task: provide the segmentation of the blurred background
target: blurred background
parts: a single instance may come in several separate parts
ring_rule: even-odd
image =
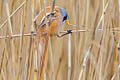
[[[75,25],[77,26],[71,26],[63,25],[63,29],[60,31],[68,30],[66,29],[79,30],[83,30],[85,31],[81,31],[70,34],[72,35],[71,42],[71,74],[70,76],[71,80],[120,80],[120,28],[119,24],[120,20],[119,14],[120,16],[120,0],[55,0],[55,4],[56,6],[60,6],[66,9],[69,15],[69,17],[70,23]],[[47,6],[51,6],[51,0],[45,0],[47,1],[41,0],[0,0],[0,80],[36,80],[36,75],[34,70],[36,66],[35,64],[36,62],[35,58],[36,54],[36,36],[22,36],[23,34],[27,34],[32,32],[30,31],[35,31],[35,29],[33,21],[34,17],[39,13],[41,9],[43,9],[45,5]],[[67,35],[61,38],[55,37],[51,37],[51,41],[50,52],[52,54],[51,58],[49,53],[49,59],[46,72],[46,76],[47,80],[68,80],[68,45],[68,37]],[[13,36],[13,38],[7,38],[4,36]],[[22,37],[17,37],[17,35],[21,35],[21,36]]]

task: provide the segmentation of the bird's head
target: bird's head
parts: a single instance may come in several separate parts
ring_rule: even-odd
[[[63,8],[60,7],[59,10],[60,8],[61,19],[62,17],[62,23],[70,24],[69,23],[69,19],[68,21],[69,17],[67,11]]]

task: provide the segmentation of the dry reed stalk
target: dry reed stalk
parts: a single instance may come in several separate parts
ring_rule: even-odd
[[[46,44],[45,47],[44,54],[44,58],[42,66],[43,65],[41,68],[40,79],[40,80],[44,80],[44,76],[47,75],[45,73],[46,67],[48,60],[48,39],[45,44]]]
[[[88,0],[86,0],[86,18],[85,27],[86,25],[85,29],[87,30],[88,26],[87,28],[88,24],[89,12],[90,1]]]
[[[28,55],[29,53],[28,58],[28,63],[27,70],[28,68],[27,73],[27,80],[31,80],[32,76],[31,78],[32,74],[32,69],[33,65],[32,67],[33,59],[33,51],[32,53],[33,49],[33,36],[31,36],[28,43],[29,43],[28,46]]]
[[[3,63],[5,56],[5,47],[4,50],[2,52],[2,58],[0,64],[0,80],[2,80],[2,74],[3,76],[2,71],[3,67]]]
[[[5,77],[5,73],[3,71],[3,67],[4,67],[3,63],[5,62],[3,62],[5,59],[5,53],[6,43],[4,39],[3,43],[5,44],[3,51],[1,51],[2,57],[0,64],[0,80],[5,79],[7,79]],[[1,34],[3,35],[3,30],[2,28]]]
[[[8,57],[9,56],[9,50],[7,46],[8,44],[7,40],[3,40],[4,46],[5,49],[4,49],[5,51],[3,51],[4,52],[4,56],[1,57],[5,57],[4,60],[3,64],[1,63],[1,75],[3,79],[7,80],[8,79],[8,76],[10,74],[6,73],[7,71],[6,69],[8,68],[4,65],[6,63],[6,60],[11,59]],[[3,28],[1,32],[3,34]],[[9,67],[9,69],[11,69],[11,66]],[[12,64],[11,61],[9,61]],[[2,62],[2,61],[1,61]]]
[[[102,68],[103,64],[103,59],[104,55],[102,51],[101,52],[102,47],[99,47],[98,52],[99,57],[98,62],[97,64],[99,65],[97,65],[99,69],[96,69],[96,74],[98,74],[98,79],[101,80],[103,79],[103,66]],[[105,37],[107,32],[104,31],[105,28],[103,28],[104,26],[104,14],[103,14],[102,25],[103,32],[102,30],[101,34],[102,36],[100,40],[100,46],[102,46],[103,45],[105,41]],[[103,12],[101,12],[104,13],[104,0],[103,1]],[[99,72],[100,73],[97,72],[98,70]]]
[[[19,57],[21,57],[21,55],[20,55],[22,52],[23,38],[23,10],[21,13],[21,20],[20,33],[20,40],[19,53]]]
[[[115,13],[116,17],[115,15],[116,21],[116,25],[118,26],[120,26],[119,24],[120,22],[119,18],[120,19],[119,15],[120,15],[119,13],[120,9],[120,1],[118,0],[116,2],[116,15]]]
[[[102,77],[103,73],[102,70],[103,72],[103,66],[102,68],[103,64],[103,58],[104,56],[103,51],[100,50],[105,46],[103,44],[104,44],[105,38],[107,32],[104,31],[104,28],[103,31],[101,33],[100,42],[99,43],[100,47],[98,48],[98,52],[97,53],[98,57],[96,58],[98,58],[97,62],[96,66],[97,65],[95,69],[95,73],[94,80],[97,76],[99,80],[103,79],[103,75]],[[102,45],[104,46],[102,47],[101,48]]]
[[[2,5],[3,1],[4,0],[1,0],[0,3],[0,23],[2,19],[2,12],[3,6],[2,8],[3,4]]]
[[[39,11],[43,10],[42,9],[42,0],[38,0],[39,2],[40,10]]]
[[[28,69],[27,69],[27,65],[28,65],[28,56],[29,54],[25,55],[25,53],[27,53],[27,50],[22,50],[26,52],[22,54],[23,56],[22,56],[24,58],[23,63],[26,64],[24,66],[21,66],[24,67],[24,68],[21,69],[24,69],[24,71],[23,70],[21,72],[22,73],[22,76],[24,79],[27,80],[28,77],[27,75],[28,75],[28,71],[27,71]],[[28,0],[26,0],[25,4],[24,4],[24,6],[23,6],[23,34],[24,34],[25,28],[27,26],[27,14],[28,12],[27,12]],[[26,42],[26,46],[25,47],[27,47],[28,50],[28,46],[27,46],[28,42],[25,41],[26,40],[29,41],[29,39],[28,40],[24,38],[23,38],[23,43],[24,43],[23,45],[25,44],[24,42]],[[24,54],[24,55],[23,54]]]
[[[17,35],[8,36],[4,36],[0,37],[0,39],[13,38],[21,37],[21,36],[21,34],[15,34]],[[37,35],[37,33],[29,33],[27,34],[23,34],[22,36],[30,36]]]
[[[103,13],[102,25],[102,30],[104,27],[104,15]],[[103,6],[102,11],[104,14],[104,2],[106,1],[102,0],[102,6]]]
[[[34,70],[37,70],[37,65],[38,67],[37,60],[38,60],[37,57],[37,50],[35,46],[35,45],[38,43],[34,44],[35,49],[34,47],[33,52],[33,78],[31,79],[36,80],[40,79],[39,78],[38,76],[39,76],[37,71]],[[35,12],[34,14],[35,10],[35,7],[33,6],[38,6],[37,3],[36,5],[37,1],[36,2],[33,0],[31,1],[32,7],[31,5],[32,11],[32,21],[31,30],[32,34],[35,34],[32,32],[35,32],[35,28],[36,26],[34,28],[34,16]],[[39,7],[40,5],[41,6],[40,2],[40,0],[38,0],[39,4]],[[35,39],[34,35],[33,35],[33,39]],[[40,6],[40,11],[41,9],[41,8]],[[37,34],[37,33],[36,32],[36,34]],[[35,42],[36,42],[36,41],[35,40]]]
[[[103,63],[103,59],[104,55],[101,51],[101,47],[102,48],[101,46],[98,51],[99,58],[98,61],[98,65],[99,67],[98,72],[99,70],[98,77],[99,75],[98,79],[101,80],[103,79],[102,73],[103,67],[102,68]],[[102,36],[100,42],[100,46],[104,44],[105,36],[107,34],[102,31]]]
[[[60,63],[58,65],[56,73],[55,80],[58,80],[58,76],[61,66],[61,62],[63,61],[60,61]]]
[[[31,53],[32,52],[31,54],[33,54],[32,57],[33,57],[33,63],[35,64],[33,65],[33,74],[34,76],[33,76],[33,80],[37,80],[38,79],[37,72],[35,70],[37,70],[37,50],[35,49],[35,52],[34,52],[34,49],[32,49]],[[31,15],[32,17],[31,17],[31,20],[32,20],[32,25],[31,25],[31,32],[33,34],[34,31],[36,30],[35,30],[33,25],[34,25],[34,21],[33,20],[34,20],[34,12],[35,10],[34,10],[34,5],[36,4],[34,3],[35,1],[34,0],[31,0],[31,4],[33,5],[31,6],[31,12],[32,14]],[[36,37],[32,36],[32,41]],[[33,45],[33,48],[34,48],[34,45]],[[33,54],[33,52],[35,53]],[[34,41],[33,42],[34,42]],[[34,44],[34,43],[33,43]],[[32,75],[32,74],[31,74]],[[31,77],[32,78],[32,77]]]
[[[38,67],[37,62],[37,51],[36,49],[34,56],[34,70],[36,70],[37,70],[37,65]],[[33,80],[37,80],[37,73],[38,72],[34,71],[34,75],[33,73],[34,77],[33,75]]]
[[[32,19],[31,31],[32,32],[34,32],[34,25],[33,27],[34,23],[33,21],[34,19],[34,0],[31,0],[31,5],[32,3],[31,7],[32,9],[31,8],[32,12],[31,10],[32,14],[31,17],[32,15],[31,21]]]
[[[99,80],[103,79],[102,78],[102,67],[103,63],[102,60],[104,55],[102,54],[101,50],[102,46],[100,49],[100,55],[101,53],[100,58],[100,68],[99,72],[100,70],[99,75]],[[102,23],[102,29],[104,29],[104,0],[102,0],[102,8],[103,6],[102,11],[103,15],[102,13],[103,16]],[[103,31],[102,30],[102,32],[103,32]],[[103,38],[104,40],[104,37]],[[101,45],[100,44],[100,46],[101,46]]]
[[[4,41],[5,45],[5,59],[3,60],[8,61],[9,60],[9,61],[12,65],[12,61],[10,60],[9,59],[10,59],[9,56],[9,50],[7,44],[8,46],[8,44],[7,40]],[[6,79],[11,78],[10,76],[9,78],[9,73],[5,73],[8,71],[6,69],[8,68],[4,65],[3,64],[3,69],[2,70],[4,74],[3,74],[5,78]],[[9,68],[10,69],[12,69],[10,65]],[[4,63],[5,63],[5,62],[4,61]],[[12,78],[12,79],[13,79],[14,78]]]
[[[15,35],[7,36],[0,36],[0,40],[1,39],[14,38],[21,37],[21,34],[13,34]],[[92,29],[86,30],[82,29],[84,30],[80,29],[82,30],[74,30],[70,31],[73,33],[86,32],[94,32],[94,30]],[[107,31],[114,32],[119,34],[119,30],[120,31],[118,28],[113,28],[112,30],[108,29],[103,29],[105,30],[101,29],[98,29],[98,31]],[[38,34],[36,32],[32,32],[32,33],[23,34],[22,36],[24,37],[24,36],[28,37],[26,36],[36,36]],[[62,31],[59,33],[67,33],[67,29],[66,31]],[[53,34],[53,36],[54,36],[54,35]],[[56,35],[55,34],[55,36],[56,36]]]
[[[74,60],[75,58],[75,65],[72,67],[74,67],[74,71],[76,71],[72,74],[75,74],[72,76],[76,78],[76,74],[77,75],[75,72],[77,71],[75,69],[78,67],[76,66],[78,62],[77,60],[78,56],[78,38],[77,40],[78,36],[78,33],[75,33],[75,53],[77,53],[73,56],[75,56]],[[79,0],[77,0],[73,3],[75,4],[74,10],[75,8],[75,16],[76,18],[75,17],[76,23],[75,30],[76,28],[76,31],[79,25]]]
[[[105,12],[106,12],[107,8],[108,8],[111,1],[112,0],[109,0],[106,4],[101,16],[99,21],[96,27],[95,35],[96,35],[102,21],[103,21]]]
[[[14,39],[11,39],[11,45],[12,49],[11,47],[12,51],[11,49],[12,55],[12,60],[13,66],[12,64],[13,68],[12,66],[13,74],[13,79],[15,79],[16,74],[15,76],[14,74],[16,71],[15,72],[16,67],[15,64],[16,66],[16,62],[15,59],[16,61],[15,56],[15,46]],[[8,1],[6,0],[5,3],[6,9],[8,20],[8,26],[10,33],[10,35],[13,35],[13,32],[11,22],[9,10]]]
[[[21,60],[20,60],[22,57],[22,52],[23,40],[23,10],[21,13],[21,19],[20,32],[20,41],[19,45],[20,43],[19,48],[18,61],[18,69],[17,67],[18,71],[16,80],[19,80],[22,69],[21,68]]]
[[[119,38],[119,35],[113,32],[114,40],[115,40],[113,52],[114,53],[113,56],[113,63],[112,76],[115,74],[117,67],[118,64],[120,63],[118,59],[120,59],[118,57],[120,56],[118,55],[116,50],[117,48],[117,42]],[[113,11],[112,15],[115,15],[113,17],[112,24],[111,24],[113,28],[116,27],[120,26],[119,25],[119,21],[118,23],[119,19],[119,12],[118,7],[119,3],[118,5],[118,0],[114,1],[111,1],[111,5],[114,7],[111,7],[111,11],[112,9]],[[118,75],[117,78],[119,78]]]
[[[34,75],[34,68],[33,70],[34,66],[33,63],[33,59],[35,47],[33,46],[35,46],[34,41],[35,43],[35,37],[33,36],[31,36],[32,41],[31,44],[32,42],[31,51],[31,70],[30,68],[31,72],[30,79],[33,79],[32,75]],[[31,0],[31,5],[32,3],[31,8],[31,14],[32,12],[31,16],[31,20],[32,24],[31,25],[31,35],[35,30],[33,25],[34,25],[33,19],[34,21],[34,10],[35,12],[34,7],[35,1],[33,0]],[[36,75],[37,77],[37,74]]]
[[[54,10],[55,4],[55,0],[52,0],[51,9],[51,14]]]
[[[50,59],[49,58],[50,62],[49,60],[50,64],[49,62],[51,70],[52,71],[51,74],[51,80],[55,80],[54,68],[54,64],[53,55],[51,42],[51,37],[49,37],[49,46],[48,44],[49,48],[49,55],[48,55]],[[51,14],[54,10],[55,4],[55,0],[49,0],[49,4],[51,7]],[[49,72],[48,74],[50,75]]]
[[[71,80],[71,41],[72,37],[71,39],[71,34],[68,34],[68,79],[66,80]]]
[[[49,55],[48,55],[50,59],[49,58],[50,62],[49,60],[50,63],[49,63],[51,67],[50,68],[52,72],[51,73],[51,80],[55,80],[54,67],[54,61],[52,48],[51,42],[51,38],[50,36],[49,43]]]
[[[119,76],[120,65],[120,63],[117,67],[115,74],[112,76],[111,80],[115,80],[117,76],[118,74]],[[118,79],[118,78],[117,77],[117,79]]]
[[[26,3],[26,0],[14,11],[13,12],[9,17],[11,18],[22,6]],[[8,19],[7,19],[0,25],[0,29],[7,23]]]
[[[112,39],[111,46],[108,54],[109,54],[106,62],[106,66],[104,67],[106,71],[104,73],[104,79],[106,79],[107,71],[108,66],[109,68],[109,63],[112,56],[112,53],[114,48],[115,40],[114,42],[114,37],[115,36],[111,35]]]
[[[30,46],[28,51],[29,55],[28,58],[29,56],[28,65],[28,69],[29,67],[28,72],[28,77],[27,75],[28,80],[32,79],[36,80],[34,79],[38,79],[35,77],[33,78],[32,75],[36,76],[38,75],[34,73],[34,69],[32,68],[34,68],[33,63],[33,57],[34,53],[33,55],[34,47],[34,36],[31,36],[30,39],[30,45],[27,46]],[[34,12],[34,0],[31,0],[31,5],[32,3],[31,10],[32,14],[31,15],[32,17],[31,18],[32,22],[31,27],[31,34],[33,34],[34,30],[33,24]],[[30,51],[30,52],[29,53],[29,51]]]
[[[8,20],[8,27],[11,35],[13,35],[12,27],[11,23],[9,10],[8,1],[6,0],[5,3],[6,9]]]
[[[44,80],[48,79],[47,78],[46,72],[45,70],[44,76]]]
[[[91,45],[86,53],[86,54],[83,61],[82,68],[79,74],[79,80],[83,79],[82,78],[83,73],[85,68],[86,68],[86,65],[90,55],[91,47],[94,45]]]
[[[28,72],[27,72],[27,80],[31,80],[33,79],[36,80],[37,78],[36,78],[37,74],[36,73],[34,73],[34,65],[33,64],[34,63],[33,61],[35,61],[33,59],[34,54],[33,54],[36,49],[35,49],[35,43],[34,42],[35,42],[34,36],[32,35],[32,36],[31,35],[29,41],[28,41],[28,53],[29,55],[28,55],[28,65],[27,66],[28,67],[28,70],[27,70]],[[33,28],[31,27],[31,30],[33,30]],[[30,33],[33,34],[33,32]],[[34,75],[32,76],[32,75]],[[33,77],[33,76],[35,76]]]
[[[48,24],[47,21],[48,23],[46,12],[47,14],[46,9],[46,5],[47,1],[45,0],[44,1],[44,10],[45,16],[46,28],[47,32],[48,30]]]

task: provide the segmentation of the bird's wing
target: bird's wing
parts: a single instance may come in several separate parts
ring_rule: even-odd
[[[57,12],[55,11],[54,11],[51,13],[52,12],[46,13],[47,14],[43,16],[40,22],[40,24],[37,24],[36,22],[37,18],[41,15],[36,16],[34,20],[34,24],[35,23],[40,27],[45,25],[46,24],[45,17],[46,15],[47,19],[47,23],[50,24],[50,22],[51,22],[56,19],[56,16],[52,16]]]
[[[45,19],[42,20],[40,25],[38,26],[44,26],[46,24],[45,17],[42,17]],[[51,17],[47,22],[49,25],[50,23],[50,22],[56,19],[56,17]]]

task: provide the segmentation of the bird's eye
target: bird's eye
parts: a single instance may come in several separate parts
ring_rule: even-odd
[[[63,19],[63,23],[67,18],[67,16],[64,16]]]

